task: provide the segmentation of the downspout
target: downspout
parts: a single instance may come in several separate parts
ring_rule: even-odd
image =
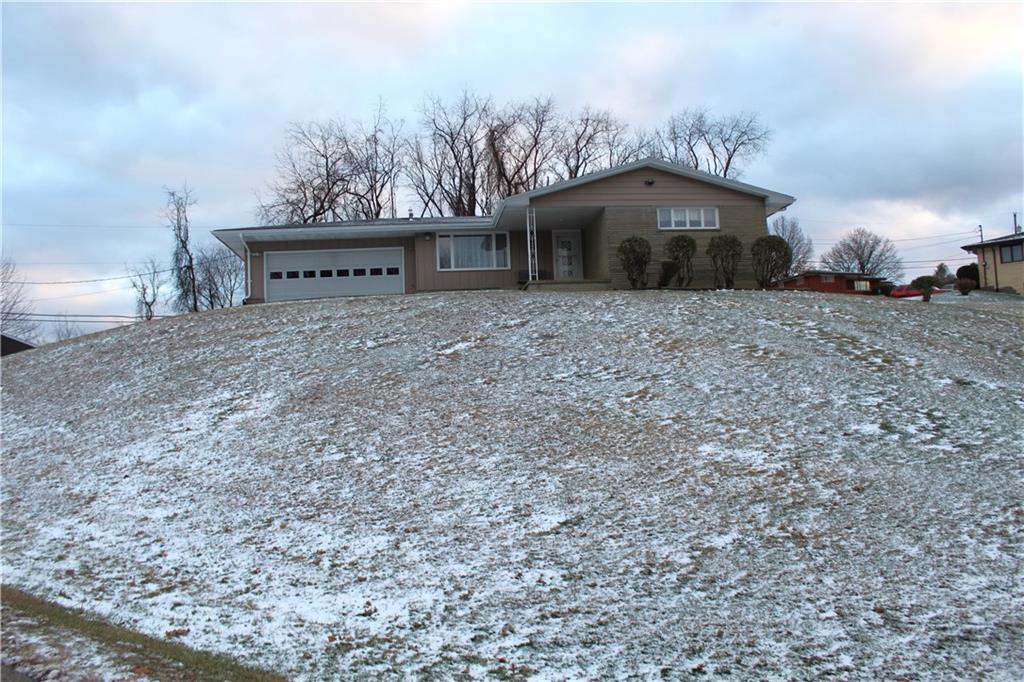
[[[249,248],[243,237],[240,237],[245,251],[245,271],[246,275],[245,298],[246,303],[251,295],[251,256]]]
[[[995,281],[995,291],[998,292],[999,291],[998,268],[997,260],[996,256],[997,256],[998,247],[993,246],[992,249],[993,260],[992,258],[993,265],[993,269]]]

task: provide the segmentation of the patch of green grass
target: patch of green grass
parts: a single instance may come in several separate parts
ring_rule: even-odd
[[[263,682],[280,681],[287,679],[278,674],[246,666],[227,656],[196,650],[177,642],[158,639],[87,616],[82,613],[36,597],[16,588],[5,585],[0,588],[0,599],[3,609],[21,613],[47,626],[69,630],[90,639],[116,654],[141,674],[165,680],[218,680]]]

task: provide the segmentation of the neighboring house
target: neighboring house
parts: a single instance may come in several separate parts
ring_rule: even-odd
[[[0,334],[0,356],[6,356],[15,353],[36,348],[33,344],[27,342],[6,334]]]
[[[870,294],[878,293],[879,284],[883,281],[882,277],[871,276],[860,273],[819,270],[808,270],[796,276],[789,277],[783,280],[783,288],[788,289],[804,290],[835,293]]]
[[[960,248],[977,256],[979,273],[981,280],[978,284],[980,288],[1019,293],[1024,293],[1024,233],[1016,233],[963,246]]]
[[[713,287],[713,273],[704,251],[713,235],[735,234],[745,246],[736,285],[754,287],[749,251],[754,239],[767,234],[767,217],[795,202],[794,197],[650,158],[505,198],[491,216],[393,219],[214,230],[213,234],[246,263],[246,303],[335,296],[517,287],[522,285],[543,286],[548,283],[621,288],[629,287],[616,250],[626,236],[643,236],[653,248],[649,279],[655,281],[667,240],[677,234],[689,234],[697,240],[693,287]]]

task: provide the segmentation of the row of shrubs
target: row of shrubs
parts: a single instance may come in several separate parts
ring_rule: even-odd
[[[971,263],[957,269],[955,279],[942,281],[938,278],[930,275],[920,276],[910,282],[910,288],[922,291],[922,299],[927,302],[931,299],[932,290],[940,287],[945,284],[954,283],[960,294],[966,296],[973,290],[978,288],[980,275],[977,263]],[[891,283],[885,282],[880,287],[879,292],[887,296],[891,294],[894,288]]]
[[[789,269],[792,259],[792,252],[789,245],[781,236],[772,235],[759,237],[751,246],[752,264],[758,287],[767,288],[785,276]],[[697,250],[696,240],[687,235],[675,235],[665,244],[664,253],[666,260],[662,262],[657,284],[659,288],[670,286],[688,287],[693,281],[693,258]],[[720,235],[711,238],[705,253],[711,262],[714,273],[716,288],[733,288],[743,250],[742,242],[735,235]],[[648,270],[652,257],[652,247],[646,239],[634,236],[624,239],[618,247],[619,260],[632,288],[646,288],[648,281]]]

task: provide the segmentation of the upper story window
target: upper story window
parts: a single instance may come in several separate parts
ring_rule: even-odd
[[[1024,245],[1020,244],[1008,246],[1002,246],[1000,250],[1001,263],[1008,263],[1024,261]]]
[[[485,234],[440,234],[437,238],[437,268],[441,271],[470,270],[502,270],[510,268],[508,248],[508,233],[489,233]]]
[[[658,228],[664,230],[682,230],[719,229],[719,223],[718,208],[658,208]]]

